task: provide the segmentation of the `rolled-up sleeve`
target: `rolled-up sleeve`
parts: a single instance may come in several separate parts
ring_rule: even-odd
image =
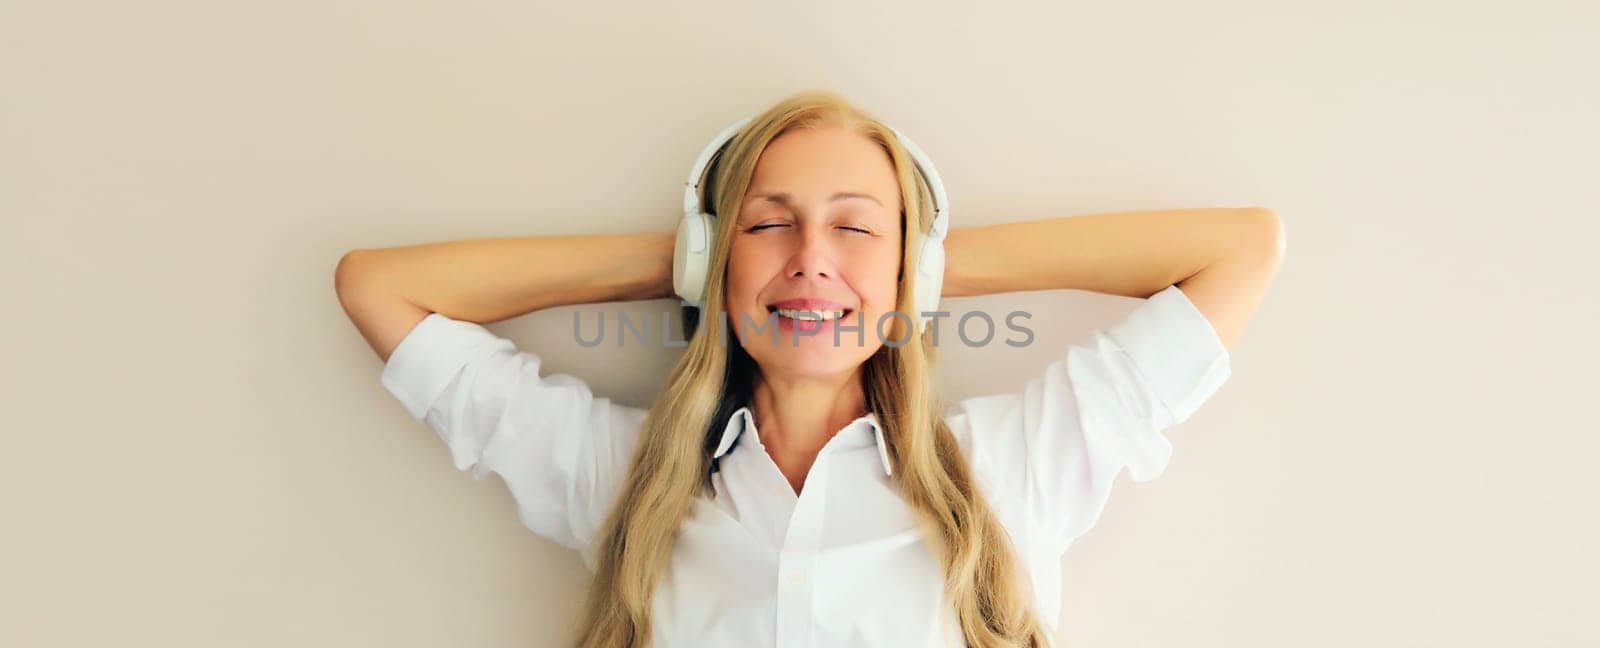
[[[414,420],[428,425],[448,447],[455,467],[481,479],[491,472],[500,475],[514,497],[521,521],[532,531],[568,547],[584,551],[602,520],[627,470],[646,412],[594,396],[585,381],[564,373],[540,375],[541,357],[518,349],[514,343],[479,324],[431,313],[419,322],[393,350],[382,371],[381,382]]]
[[[1174,450],[1164,431],[1187,420],[1231,375],[1230,356],[1213,326],[1175,284],[1151,296],[1113,326],[1092,332],[1089,345],[1072,345],[1019,393],[975,398],[962,402],[970,419],[978,458],[973,469],[1010,473],[989,479],[993,483],[1012,485],[1031,527],[1061,549],[1094,526],[1106,504],[1116,475],[1126,467],[1132,481],[1150,481],[1164,472]]]

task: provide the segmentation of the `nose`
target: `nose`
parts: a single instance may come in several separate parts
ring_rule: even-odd
[[[802,278],[809,276],[816,278],[831,278],[836,272],[834,256],[835,251],[828,235],[828,225],[809,222],[802,222],[799,226],[801,234],[798,238],[797,246],[790,258],[786,274],[792,278]]]

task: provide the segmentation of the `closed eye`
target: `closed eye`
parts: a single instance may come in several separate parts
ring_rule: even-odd
[[[769,228],[776,227],[786,226],[786,223],[772,223],[754,226],[750,228],[749,231],[758,231]],[[865,234],[871,234],[871,231],[863,228],[853,227],[841,227],[844,229]]]

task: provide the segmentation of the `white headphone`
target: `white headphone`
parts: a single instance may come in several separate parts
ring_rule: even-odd
[[[712,215],[703,210],[700,188],[706,179],[705,174],[712,159],[720,155],[731,140],[752,118],[745,118],[724,129],[700,153],[686,181],[683,197],[683,219],[678,226],[673,267],[673,280],[676,293],[690,306],[703,307],[703,292],[709,267],[714,228]],[[911,140],[898,130],[890,127],[902,147],[910,154],[933,197],[935,213],[931,230],[923,241],[917,268],[915,304],[919,335],[932,317],[924,314],[936,311],[941,294],[944,271],[944,243],[948,230],[948,204],[940,177],[929,159]]]

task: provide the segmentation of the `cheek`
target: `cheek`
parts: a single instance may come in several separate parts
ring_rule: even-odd
[[[899,288],[899,274],[900,268],[898,256],[887,258],[873,258],[869,261],[857,265],[853,270],[853,276],[857,278],[856,287],[861,291],[864,299],[885,308],[893,308]]]
[[[736,242],[731,248],[726,277],[728,299],[735,307],[739,301],[753,299],[770,276],[770,271],[763,266],[763,257],[760,250],[751,245],[742,245]]]

